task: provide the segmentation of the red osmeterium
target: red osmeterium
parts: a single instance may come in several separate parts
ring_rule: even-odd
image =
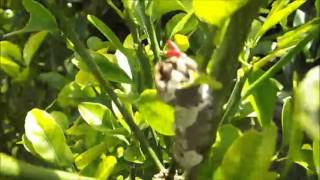
[[[180,57],[182,53],[181,52],[174,42],[170,40],[166,40],[168,41],[166,43],[169,48],[169,49],[166,53],[166,55],[168,58],[173,57]]]

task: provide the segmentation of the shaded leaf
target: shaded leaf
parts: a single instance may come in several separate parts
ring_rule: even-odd
[[[38,76],[39,80],[45,83],[49,86],[54,89],[60,90],[61,89],[67,84],[69,80],[65,77],[62,75],[56,72],[51,71],[53,72],[42,73]]]
[[[127,161],[139,164],[142,164],[146,159],[140,147],[141,146],[136,145],[132,145],[128,147],[125,151],[123,155],[125,160],[127,160]]]
[[[67,129],[69,125],[68,117],[62,112],[58,111],[52,111],[50,114],[61,128],[63,131],[67,130]]]
[[[282,112],[281,122],[282,124],[282,147],[283,147],[289,144],[289,141],[291,136],[293,120],[293,101],[292,97],[288,97],[283,100],[284,102]]]
[[[73,156],[71,151],[66,142],[66,140],[62,130],[50,114],[42,110],[35,108],[28,112],[25,121],[25,134],[32,144],[36,153],[40,155],[42,158],[51,163],[53,163],[59,166],[71,166],[73,161]]]
[[[160,17],[167,13],[172,11],[181,10],[186,11],[186,9],[181,1],[177,0],[164,1],[160,0],[153,0],[149,5],[147,8],[147,10],[146,14],[147,14],[151,17],[152,21],[158,20]]]

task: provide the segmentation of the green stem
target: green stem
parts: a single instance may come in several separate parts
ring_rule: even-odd
[[[122,18],[120,19],[125,19],[125,16],[123,12],[114,4],[112,0],[107,0],[107,2],[110,6],[111,8],[115,10],[115,12]]]
[[[50,180],[60,180],[64,179],[64,180],[68,179],[73,180],[71,179],[82,180],[96,180],[95,178],[87,177],[76,174],[63,171],[50,169],[36,166],[17,160],[14,158],[3,153],[0,153],[0,175],[4,176],[15,177],[20,179],[24,179],[43,180],[43,179]]]
[[[157,38],[154,26],[150,18],[151,17],[146,17],[146,25],[148,33],[151,43],[151,47],[153,51],[154,57],[156,62],[159,62],[161,59],[160,53],[160,49]]]
[[[258,79],[252,84],[248,87],[248,88],[242,95],[242,99],[244,99],[249,95],[250,95],[253,90],[266,80],[270,78],[276,73],[285,65],[298,53],[305,47],[307,43],[313,39],[315,31],[312,33],[311,33],[307,36],[301,41],[284,56],[273,66]]]
[[[243,76],[239,79],[238,79],[236,83],[229,99],[227,102],[227,106],[220,123],[221,124],[225,122],[227,123],[230,122],[230,118],[232,117],[239,107],[239,105],[241,101],[241,91],[246,79],[247,79],[247,73],[248,75],[247,71],[244,76]]]
[[[73,43],[75,51],[80,55],[82,59],[89,68],[102,87],[108,94],[117,107],[132,130],[140,142],[142,146],[149,154],[159,169],[160,170],[164,170],[164,167],[154,151],[151,147],[141,131],[134,121],[133,118],[129,112],[121,103],[118,98],[116,94],[113,90],[111,85],[108,81],[103,78],[103,74],[100,69],[92,58],[85,46],[81,41],[75,31],[72,25],[64,18],[66,18],[60,8],[53,4],[50,4],[51,10],[59,19],[62,32],[67,36],[69,40]]]

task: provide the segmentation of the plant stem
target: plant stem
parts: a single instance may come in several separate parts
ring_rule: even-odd
[[[78,174],[71,173],[59,170],[55,170],[36,166],[17,160],[14,158],[3,153],[0,153],[0,175],[8,176],[13,177],[19,177],[19,179],[24,179],[43,180],[44,178],[47,180],[56,180],[67,179],[71,180],[75,179],[80,180],[96,180],[95,178],[87,177],[78,175]]]
[[[142,146],[149,154],[154,161],[157,166],[159,170],[164,170],[164,167],[154,151],[151,147],[141,131],[134,121],[133,118],[126,108],[122,105],[118,98],[116,94],[113,90],[111,85],[108,81],[103,78],[103,75],[100,69],[92,58],[85,46],[81,41],[75,31],[73,26],[64,18],[66,18],[60,8],[53,4],[50,4],[51,10],[59,19],[62,32],[67,36],[69,40],[73,43],[75,51],[80,55],[82,59],[89,68],[102,87],[108,94],[117,107],[132,130],[140,142]]]

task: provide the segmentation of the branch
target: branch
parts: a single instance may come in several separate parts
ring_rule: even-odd
[[[63,179],[68,180],[75,180],[73,179],[80,180],[96,180],[95,178],[87,177],[78,175],[78,174],[71,173],[59,170],[55,170],[36,166],[23,162],[16,159],[3,153],[0,153],[0,175],[6,176],[15,177],[20,179],[24,179],[43,180],[44,178],[47,180],[59,180]],[[0,177],[1,180],[1,176]]]
[[[126,108],[122,105],[117,96],[113,90],[111,85],[109,81],[108,81],[103,78],[103,74],[100,69],[91,56],[85,46],[81,41],[76,33],[72,24],[66,20],[66,18],[61,10],[63,8],[57,7],[54,3],[49,5],[51,11],[53,12],[60,22],[61,29],[68,39],[73,43],[75,51],[79,54],[84,62],[89,68],[101,86],[108,94],[119,110],[123,116],[130,128],[141,143],[143,149],[146,150],[154,161],[160,171],[165,169],[155,152],[151,147],[148,142],[139,128],[135,123],[131,115]]]

